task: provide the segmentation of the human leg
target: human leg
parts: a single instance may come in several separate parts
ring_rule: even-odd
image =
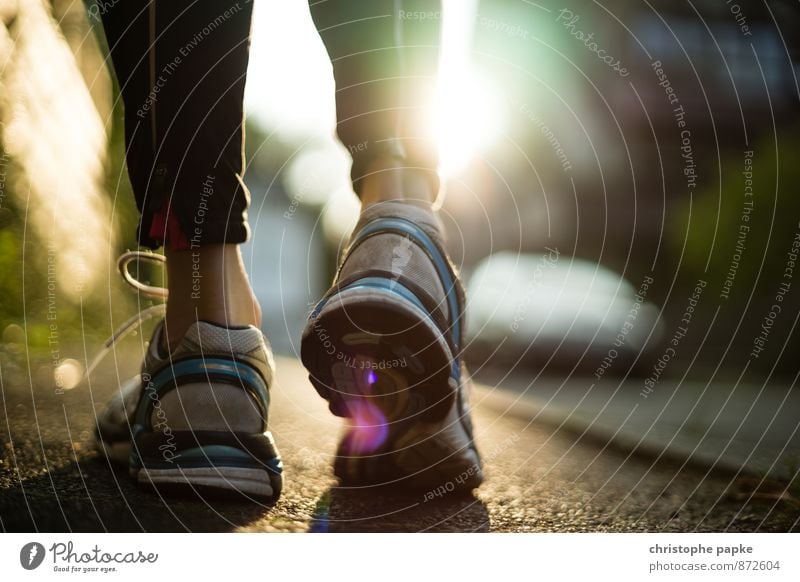
[[[282,465],[267,427],[270,388],[274,365],[269,345],[258,328],[261,315],[244,270],[238,245],[248,238],[246,215],[249,196],[243,182],[243,96],[248,56],[251,3],[213,0],[191,2],[131,0],[109,7],[102,18],[125,109],[126,159],[140,215],[138,238],[143,247],[166,247],[168,295],[166,319],[154,331],[139,377],[125,385],[97,420],[98,445],[112,457],[125,450],[129,469],[139,482],[162,486],[221,490],[274,499],[280,494]]]
[[[438,2],[384,0],[367,4],[350,0],[311,2],[312,15],[331,56],[337,88],[337,134],[353,156],[352,184],[362,203],[361,216],[341,263],[334,284],[314,309],[304,330],[301,355],[315,389],[329,401],[332,413],[349,418],[349,428],[338,449],[335,472],[344,481],[357,484],[397,482],[415,486],[434,487],[459,477],[458,488],[471,489],[482,481],[481,463],[472,435],[468,398],[470,378],[461,358],[465,298],[455,269],[448,258],[438,217],[431,206],[439,188],[436,148],[426,125],[426,112],[436,79],[440,12]]]
[[[227,325],[260,325],[260,309],[252,293],[237,247],[248,235],[246,212],[249,196],[243,181],[243,97],[248,57],[251,3],[205,1],[195,2],[121,2],[103,13],[103,22],[124,105],[127,165],[141,217],[137,231],[140,244],[154,248],[164,245],[168,259],[168,285],[170,292],[166,322],[168,344],[176,343],[197,318]]]

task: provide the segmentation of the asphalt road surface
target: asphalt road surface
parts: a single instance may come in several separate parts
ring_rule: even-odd
[[[94,414],[116,389],[116,378],[99,376],[91,384],[60,394],[34,373],[32,383],[26,374],[3,375],[0,427],[0,529],[7,531],[250,531],[278,532],[401,531],[515,532],[544,531],[800,531],[800,510],[794,499],[778,493],[782,487],[747,476],[713,472],[675,460],[657,462],[597,440],[528,421],[520,415],[480,403],[491,389],[481,386],[474,395],[477,438],[484,457],[487,477],[483,486],[470,495],[447,493],[438,495],[383,488],[351,489],[338,487],[331,470],[332,456],[342,426],[312,389],[299,362],[279,358],[278,380],[273,389],[272,428],[283,456],[287,477],[282,498],[272,507],[215,499],[186,499],[163,497],[137,487],[123,471],[114,470],[91,447]]]

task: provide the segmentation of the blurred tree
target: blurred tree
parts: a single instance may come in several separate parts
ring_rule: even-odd
[[[0,87],[0,258],[0,331],[3,339],[0,350],[0,366],[6,381],[29,362],[36,366],[47,360],[54,368],[66,357],[84,359],[84,345],[90,358],[95,346],[133,312],[132,293],[120,292],[123,286],[115,275],[114,259],[122,247],[132,246],[136,213],[124,168],[120,110],[111,112],[114,94],[101,39],[95,37],[84,4],[69,0],[55,0],[52,4],[37,0],[0,0]],[[18,357],[27,350],[28,359]]]

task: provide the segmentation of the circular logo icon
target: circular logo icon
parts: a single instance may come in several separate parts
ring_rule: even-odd
[[[45,549],[43,545],[37,542],[30,542],[23,546],[20,552],[20,562],[23,568],[27,570],[32,570],[41,565],[45,557]]]

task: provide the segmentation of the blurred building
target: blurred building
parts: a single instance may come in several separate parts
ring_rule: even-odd
[[[658,249],[673,213],[691,192],[699,192],[720,181],[719,159],[725,152],[745,150],[775,125],[784,126],[799,117],[797,75],[800,56],[800,10],[791,1],[761,4],[700,1],[694,3],[618,1],[604,5],[583,0],[566,5],[549,0],[534,3],[482,0],[476,22],[473,60],[500,89],[505,99],[506,134],[470,170],[450,183],[447,209],[460,228],[472,234],[457,251],[469,267],[489,250],[541,250],[545,243],[621,270],[631,268],[631,260],[650,258],[633,271],[650,270],[655,253],[661,261],[668,249]],[[689,129],[695,185],[687,188],[681,130]],[[653,66],[659,64],[677,101],[671,102]],[[676,108],[683,107],[686,128],[678,127]],[[475,208],[477,195],[484,208]],[[635,245],[637,258],[628,256]]]
[[[542,252],[545,246],[610,267],[636,285],[647,275],[655,278],[649,299],[664,307],[668,335],[684,312],[689,291],[703,275],[709,278],[709,290],[691,333],[683,342],[682,356],[691,359],[705,342],[693,370],[728,359],[743,361],[773,293],[771,282],[755,291],[740,269],[736,300],[727,302],[707,337],[702,333],[712,322],[719,300],[716,271],[727,270],[736,241],[736,226],[725,222],[724,212],[739,214],[742,203],[744,158],[749,150],[765,162],[790,147],[782,142],[800,122],[798,78],[800,58],[800,10],[795,2],[777,1],[762,3],[705,1],[687,2],[618,0],[610,3],[482,0],[476,20],[473,62],[503,96],[503,134],[467,171],[450,180],[445,210],[452,251],[467,274],[483,256],[499,251]],[[778,176],[777,162],[758,176],[758,212],[776,216],[760,235],[774,247],[757,247],[755,235],[747,242],[752,271],[761,273],[758,261],[776,264],[785,261],[781,248],[797,223],[795,215],[777,210],[797,186]],[[686,233],[691,213],[705,221],[712,249],[700,248]],[[790,334],[791,315],[785,317],[773,341],[777,350]],[[707,253],[700,268],[688,268],[688,256]],[[768,372],[773,360],[753,363]],[[800,306],[800,299],[793,297],[788,312]]]

